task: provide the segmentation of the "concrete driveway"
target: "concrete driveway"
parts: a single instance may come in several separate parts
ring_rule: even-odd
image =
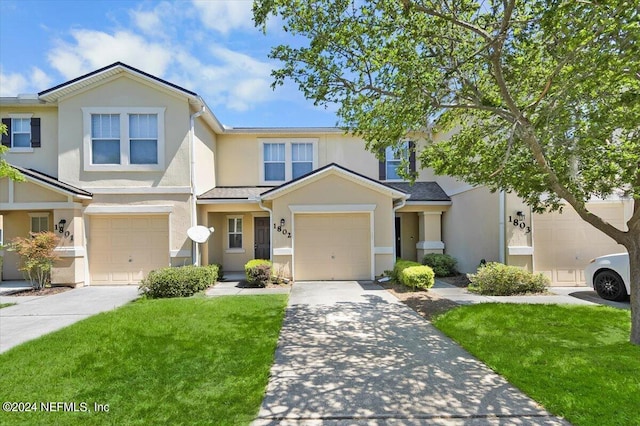
[[[31,297],[27,296],[0,296],[0,303],[19,303],[16,305],[0,309],[0,353],[4,352],[17,345],[65,327],[87,317],[106,311],[114,309],[131,301],[138,297],[138,286],[102,286],[98,287],[83,287],[48,296]]]
[[[549,414],[536,403],[470,355],[378,285],[371,283],[345,282],[297,282],[293,286],[266,395],[254,425],[319,424],[344,425],[348,424],[475,425],[507,424],[530,425],[564,425],[568,423]]]

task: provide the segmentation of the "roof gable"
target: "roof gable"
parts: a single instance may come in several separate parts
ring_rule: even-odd
[[[263,200],[272,200],[295,190],[299,189],[328,175],[337,175],[357,184],[364,186],[375,191],[389,196],[395,199],[402,198],[409,198],[406,193],[394,188],[385,185],[375,180],[345,168],[335,163],[332,163],[291,181],[260,194],[259,198]]]

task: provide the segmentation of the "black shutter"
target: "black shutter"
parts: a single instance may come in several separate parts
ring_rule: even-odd
[[[415,173],[416,171],[416,153],[415,149],[416,149],[414,141],[409,141],[408,143],[409,155],[409,169],[411,173]]]
[[[3,118],[1,123],[7,127],[7,134],[2,134],[1,140],[1,144],[5,146],[10,147],[11,145],[11,119],[9,118]]]
[[[31,118],[31,148],[41,148],[41,131],[40,118]]]
[[[379,180],[386,180],[386,164],[385,159],[379,161]]]

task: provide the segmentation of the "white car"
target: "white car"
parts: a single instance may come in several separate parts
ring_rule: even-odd
[[[599,257],[592,259],[585,269],[586,284],[594,289],[601,298],[608,300],[613,300],[618,301],[623,300],[630,295],[630,265],[628,253],[618,253]]]

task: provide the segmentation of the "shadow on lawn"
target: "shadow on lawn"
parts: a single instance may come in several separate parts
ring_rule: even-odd
[[[368,420],[403,419],[409,424],[432,424],[453,419],[478,421],[495,416],[508,418],[519,417],[516,424],[556,424],[535,402],[516,391],[502,378],[480,363],[411,311],[379,296],[364,295],[366,302],[340,302],[324,305],[297,304],[288,307],[268,388],[256,425],[278,424],[283,420],[320,419],[338,421]],[[529,422],[523,420],[522,416],[529,416]]]

